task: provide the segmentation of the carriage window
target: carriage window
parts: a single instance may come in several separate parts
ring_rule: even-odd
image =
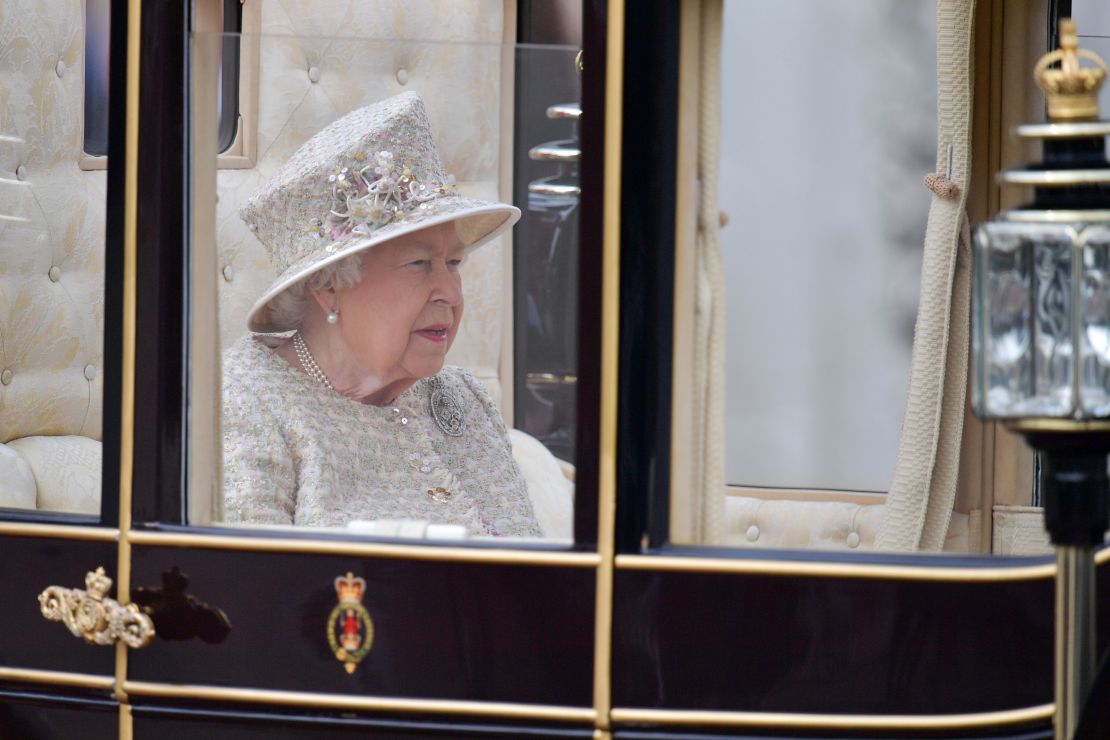
[[[287,8],[262,4],[259,35],[242,35],[242,47],[255,47],[262,64],[258,84],[257,160],[252,167],[218,170],[219,130],[212,124],[221,86],[215,51],[227,44],[226,34],[193,34],[192,300],[189,523],[254,528],[308,527],[389,537],[444,539],[520,538],[570,541],[573,535],[574,336],[577,174],[572,158],[534,156],[547,144],[562,156],[573,149],[578,93],[574,46],[505,46],[499,12],[468,15],[440,41],[433,23],[427,40],[386,41],[370,19],[351,19],[316,36],[295,34],[330,20],[287,17]],[[533,80],[524,95],[521,74]]]
[[[107,4],[89,0],[87,4],[95,28],[88,50],[83,49],[82,3],[31,4],[15,12],[0,13],[0,33],[9,63],[0,77],[0,242],[0,519],[50,519],[68,522],[94,520],[100,516],[104,369],[105,172],[76,171],[74,165],[82,155],[82,107],[89,98],[106,111],[107,63],[106,34]],[[86,76],[81,71],[82,55],[103,62]],[[107,132],[102,124],[92,136],[106,149]]]
[[[725,380],[718,399],[724,414],[723,463],[726,489],[722,498],[674,503],[684,492],[672,490],[672,539],[681,542],[714,542],[742,546],[867,547],[893,474],[906,395],[919,287],[922,247],[931,197],[921,178],[936,167],[936,81],[934,4],[925,0],[820,1],[794,0],[781,3],[725,3],[720,67],[719,252],[723,263]],[[775,59],[776,83],[754,85],[750,72]],[[790,53],[781,54],[781,37],[766,29],[790,29]],[[678,351],[676,373],[684,372]]]
[[[726,3],[722,91],[720,206],[730,219],[720,235],[728,292],[726,454],[726,482],[738,486],[884,491],[890,483],[905,398],[920,275],[920,256],[930,198],[920,177],[934,168],[936,93],[932,3],[882,0],[878,2],[780,3],[759,12],[775,16],[754,24],[742,4]],[[793,80],[773,89],[800,91],[772,102],[744,84],[743,72],[772,51],[773,40],[759,29],[793,26],[803,36],[782,72]],[[746,114],[751,105],[773,107],[780,115],[765,117]],[[783,241],[782,225],[789,223],[791,234]]]
[[[518,230],[513,259],[513,368],[513,403],[515,427],[540,440],[562,463],[574,463],[577,371],[577,325],[578,161],[579,77],[576,61],[568,59],[567,43],[580,47],[580,7],[573,3],[541,0],[521,4],[520,40],[530,42],[517,50],[515,122],[518,138],[514,147],[514,199],[526,211]]]
[[[196,13],[203,16],[200,22],[230,32],[216,53],[220,70],[217,95],[218,147],[222,154],[241,157],[249,153],[243,149],[248,145],[249,135],[241,130],[244,124],[240,111],[240,75],[241,60],[240,37],[236,32],[243,28],[244,13],[250,19],[257,11],[253,2],[244,12],[244,0],[203,0],[195,5]],[[84,145],[80,165],[82,169],[100,169],[104,167],[108,148],[108,81],[110,0],[86,0],[84,15]],[[66,64],[65,59],[60,59],[57,75],[62,78]],[[246,96],[248,116],[253,111],[252,98]],[[247,55],[247,63],[257,66],[257,60]],[[235,160],[230,160],[223,166],[236,166]],[[247,81],[253,80],[253,74],[248,72]]]
[[[85,34],[84,153],[96,157],[106,157],[108,150],[108,70],[109,62],[110,0],[85,0]]]

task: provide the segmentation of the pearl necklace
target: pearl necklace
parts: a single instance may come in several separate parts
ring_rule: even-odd
[[[437,375],[431,378],[431,391],[429,399],[429,411],[436,425],[446,434],[453,437],[463,436],[465,429],[465,419],[461,404],[445,387],[442,379]],[[299,361],[309,375],[330,390],[335,390],[328,378],[316,362],[308,348],[301,334],[298,330],[292,337],[295,351]],[[398,408],[392,408],[392,418],[407,426],[410,419]]]
[[[314,359],[307,346],[300,332],[298,330],[293,337],[293,343],[296,354],[301,364],[310,376],[330,390],[334,391],[334,388],[325,374]]]

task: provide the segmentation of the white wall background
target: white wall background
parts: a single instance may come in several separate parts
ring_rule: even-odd
[[[730,484],[886,491],[893,471],[906,390],[923,239],[930,194],[921,177],[934,168],[936,98],[934,8],[933,0],[726,0],[722,64],[721,207],[732,220],[722,232],[728,303],[726,474]]]

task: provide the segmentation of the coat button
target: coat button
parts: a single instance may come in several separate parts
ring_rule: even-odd
[[[860,537],[858,533],[853,531],[848,534],[846,539],[846,543],[848,547],[853,549],[858,547],[860,543]]]
[[[16,170],[16,176],[18,180],[22,181],[26,180],[27,176],[27,171],[25,165],[19,165]]]
[[[234,275],[234,271],[231,265],[225,265],[222,269],[222,274],[226,282],[232,282]]]
[[[6,386],[10,384],[12,380],[13,374],[12,370],[9,368],[5,368],[0,375],[0,383]]]
[[[399,85],[403,86],[407,84],[409,77],[407,70],[403,68],[397,70],[396,75],[396,79]]]
[[[66,63],[62,60],[60,58],[55,67],[55,71],[58,78],[63,78],[66,71]]]
[[[97,372],[96,368],[90,364],[85,366],[84,371],[84,376],[87,380],[91,381],[95,379]]]
[[[50,280],[56,283],[60,281],[61,273],[60,268],[56,265],[49,268],[48,275]]]
[[[318,83],[321,77],[321,72],[318,66],[311,66],[308,71],[308,77],[312,83]]]
[[[746,534],[746,538],[749,542],[753,542],[757,541],[760,535],[760,530],[758,526],[753,524],[747,529]]]

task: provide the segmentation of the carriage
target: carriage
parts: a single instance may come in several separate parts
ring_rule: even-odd
[[[1057,42],[1057,20],[1074,15],[1084,44],[1110,58],[1110,16],[1096,0],[872,0],[838,3],[725,0],[457,0],[453,2],[266,0],[1,0],[0,9],[0,632],[0,738],[12,738],[681,737],[1053,737],[1062,679],[1054,673],[1057,565],[1044,526],[1042,460],[1002,424],[973,415],[967,365],[971,268],[967,227],[1021,202],[993,173],[1037,157],[1010,129],[1044,115],[1030,69]],[[274,276],[261,245],[237,214],[247,197],[314,132],[352,109],[408,89],[419,92],[462,193],[519,205],[523,221],[465,265],[468,315],[449,360],[469,368],[500,404],[543,538],[477,537],[426,521],[362,521],[340,528],[229,525],[222,516],[221,353],[247,331],[242,316]],[[1088,663],[1106,652],[1110,631],[1110,551],[1095,549]],[[1106,669],[1087,676],[1090,704],[1071,708],[1067,736],[1108,736]]]

